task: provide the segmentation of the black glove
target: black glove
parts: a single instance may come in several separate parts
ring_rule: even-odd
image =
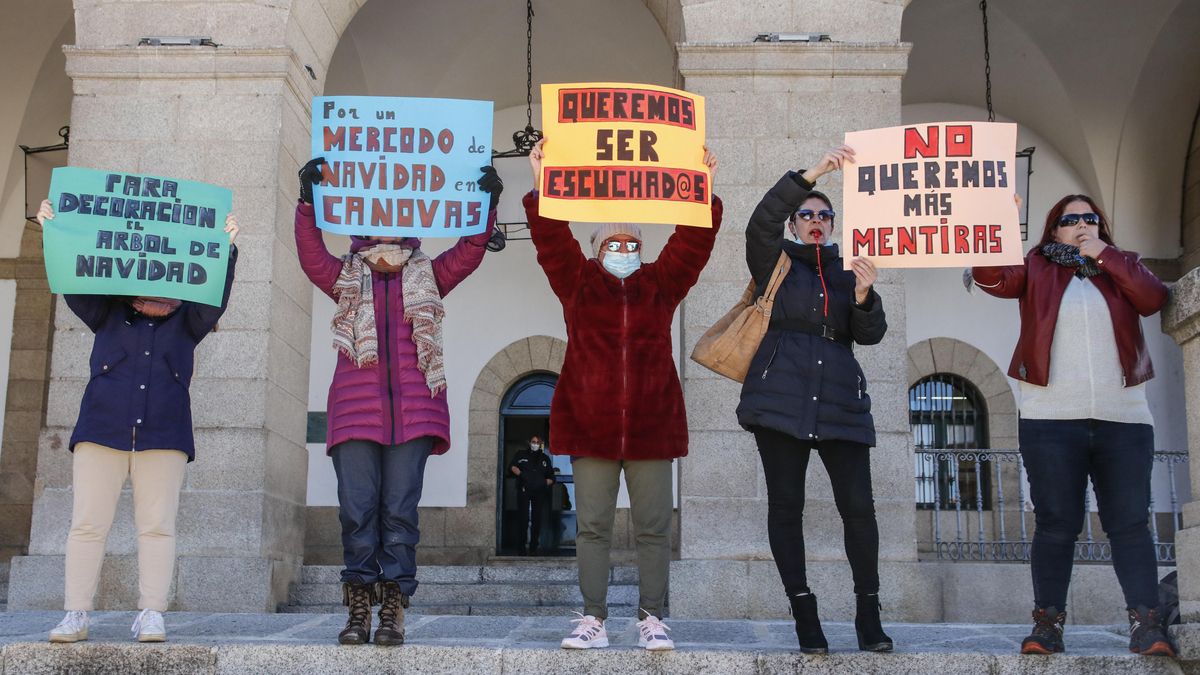
[[[477,181],[483,190],[489,193],[491,198],[489,210],[495,210],[497,206],[500,196],[503,190],[503,183],[494,167],[489,165],[480,168],[484,175]]]
[[[299,170],[298,174],[300,186],[300,200],[305,203],[309,204],[313,204],[313,185],[320,182],[322,178],[320,166],[326,162],[324,157],[313,158]]]

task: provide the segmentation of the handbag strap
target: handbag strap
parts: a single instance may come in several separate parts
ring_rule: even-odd
[[[779,287],[789,271],[791,266],[790,258],[785,252],[781,251],[780,258],[775,267],[762,297],[765,308],[769,310],[773,304],[775,296]]]

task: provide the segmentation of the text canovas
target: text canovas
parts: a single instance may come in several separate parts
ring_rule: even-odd
[[[479,189],[480,168],[491,163],[493,102],[449,99],[347,96],[313,98],[312,157],[324,157],[323,180],[314,187],[314,207],[319,228],[341,234],[389,237],[457,237],[481,233],[486,228],[489,195]]]

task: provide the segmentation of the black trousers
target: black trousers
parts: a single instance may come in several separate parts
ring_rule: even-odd
[[[774,430],[758,429],[754,432],[763,466],[768,492],[768,531],[770,546],[785,589],[789,596],[811,592],[807,584],[803,526],[806,472],[814,444]],[[852,574],[855,593],[870,594],[879,592],[878,552],[879,540],[872,493],[869,447],[863,444],[841,441],[819,441],[815,447],[830,477],[836,506],[843,521],[845,548]]]
[[[531,489],[523,486],[518,489],[518,521],[520,537],[519,548],[522,552],[526,551],[526,534],[529,536],[529,548],[535,549],[540,546],[540,536],[542,523],[548,510],[551,492],[549,487]]]

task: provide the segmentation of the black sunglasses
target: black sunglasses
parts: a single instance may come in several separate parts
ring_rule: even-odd
[[[835,212],[830,209],[823,209],[815,212],[809,209],[802,209],[797,211],[795,215],[805,222],[811,221],[815,219],[822,222],[831,221],[835,218]]]
[[[1087,225],[1099,225],[1100,221],[1099,215],[1095,213],[1085,213],[1083,214],[1065,214],[1059,217],[1057,224],[1058,227],[1072,227],[1077,225],[1081,220]]]

